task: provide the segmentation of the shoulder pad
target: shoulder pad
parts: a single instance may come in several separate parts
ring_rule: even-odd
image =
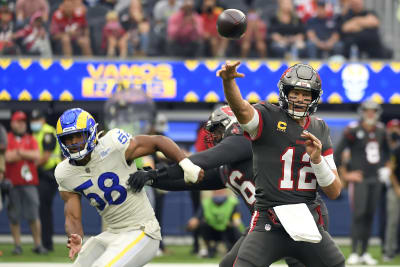
[[[353,121],[349,123],[347,127],[350,128],[355,128],[359,126],[359,121]]]
[[[107,147],[108,146],[115,148],[119,150],[125,150],[126,147],[129,146],[129,140],[130,140],[132,136],[128,133],[121,129],[115,128],[106,133],[106,135],[99,140],[103,145]]]

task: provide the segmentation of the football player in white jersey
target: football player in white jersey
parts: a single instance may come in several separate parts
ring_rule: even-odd
[[[103,137],[99,138],[96,130],[97,125],[93,117],[87,112],[79,108],[66,110],[58,120],[56,128],[57,138],[66,159],[57,165],[55,175],[59,188],[60,194],[65,204],[65,227],[68,238],[69,257],[73,259],[78,254],[73,266],[89,267],[112,266],[143,266],[155,256],[161,239],[160,227],[144,190],[137,193],[127,190],[127,182],[130,174],[136,172],[135,158],[161,151],[170,159],[178,162],[184,171],[186,181],[194,183],[203,177],[204,171],[199,167],[191,162],[172,140],[163,136],[154,136],[140,135],[134,137],[120,129],[113,129],[107,132]],[[100,234],[90,238],[82,245],[82,240],[84,234],[81,219],[81,196],[88,199],[91,205],[95,207],[108,226],[107,230]]]

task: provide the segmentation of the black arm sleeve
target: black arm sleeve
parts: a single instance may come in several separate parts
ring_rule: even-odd
[[[205,171],[204,179],[200,182],[195,184],[186,184],[183,178],[183,173],[178,177],[170,176],[170,171],[166,177],[158,177],[151,186],[160,189],[170,191],[184,191],[189,190],[187,191],[208,190],[215,190],[225,188],[225,186],[222,181],[220,177],[219,168],[215,168],[210,170]],[[169,169],[173,169],[176,167],[168,168]],[[179,170],[181,168],[178,166]]]
[[[42,142],[43,150],[46,151],[53,151],[56,145],[56,141],[57,143],[55,136],[51,133],[46,133],[43,138]]]
[[[200,167],[205,170],[223,165],[250,159],[252,158],[252,152],[251,141],[246,138],[242,135],[233,135],[225,138],[219,143],[215,146],[207,150],[194,154],[189,157],[192,162]]]

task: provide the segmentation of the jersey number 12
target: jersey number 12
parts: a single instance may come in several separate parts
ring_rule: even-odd
[[[293,165],[295,152],[295,147],[290,147],[281,155],[282,169],[282,176],[279,181],[279,190],[293,190],[295,186],[294,183]],[[309,155],[305,152],[302,156],[301,164],[303,164],[298,171],[298,181],[296,190],[303,191],[312,191],[316,190],[316,186],[317,184],[315,176],[312,168],[310,165],[310,159]],[[311,179],[306,179],[308,175],[312,175]]]

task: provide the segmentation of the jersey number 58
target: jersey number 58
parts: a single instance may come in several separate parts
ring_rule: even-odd
[[[92,201],[96,201],[96,206],[99,210],[103,210],[108,202],[109,205],[116,205],[120,204],[124,202],[127,196],[127,192],[125,188],[119,184],[119,178],[116,173],[110,172],[105,172],[99,176],[97,182],[99,189],[103,192],[102,196],[95,193],[90,193],[86,194],[85,190],[93,186],[93,182],[90,179],[74,189],[75,191],[79,192],[83,195],[90,201],[93,206]],[[119,196],[114,200],[112,196],[114,191],[118,192]],[[106,184],[106,180],[111,180],[112,184],[110,185]]]

